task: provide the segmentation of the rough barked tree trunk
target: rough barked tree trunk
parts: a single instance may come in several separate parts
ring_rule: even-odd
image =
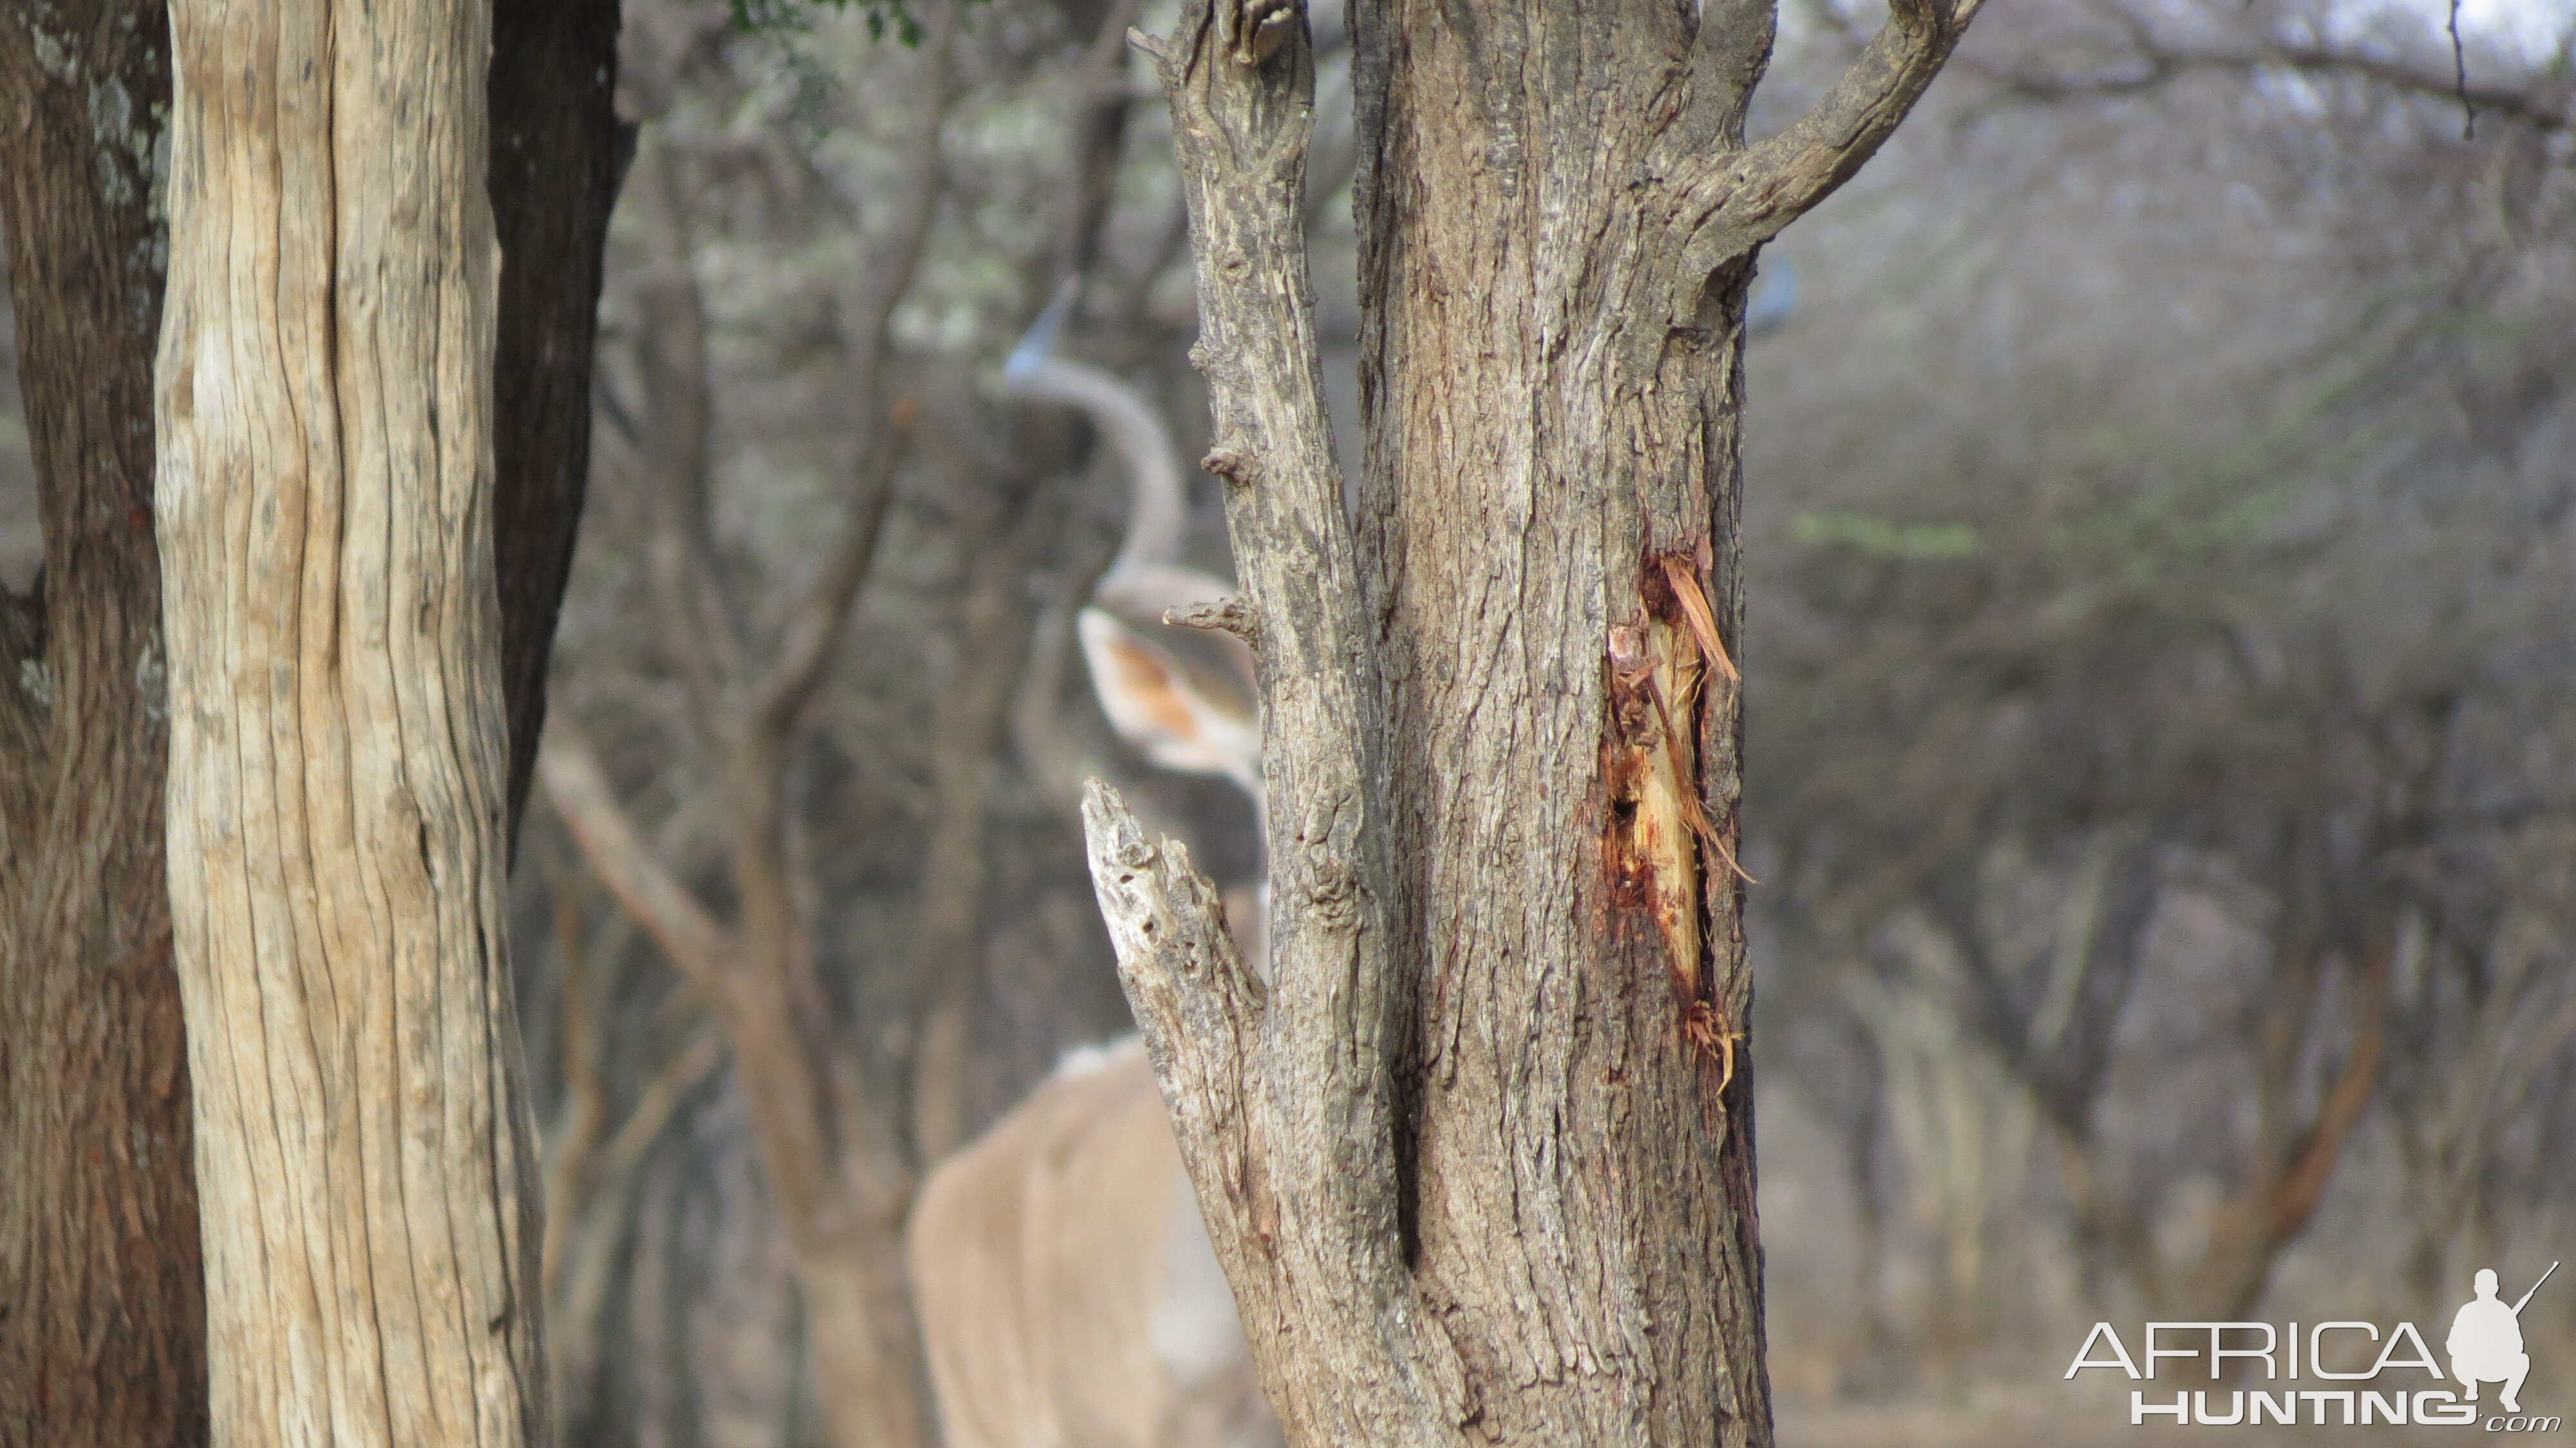
[[[159,323],[163,255],[156,160],[170,100],[166,17],[161,4],[66,0],[0,14],[0,194],[45,552],[40,590],[26,599],[0,592],[0,1444],[200,1444],[206,1432],[203,1308],[184,1043],[162,868],[162,778],[167,739],[157,557],[152,522],[151,360]]]
[[[1771,2],[1380,0],[1354,6],[1366,440],[1357,537],[1348,525],[1321,401],[1298,213],[1313,78],[1299,10],[1273,0],[1191,3],[1158,58],[1190,204],[1215,440],[1244,600],[1202,618],[1245,635],[1261,659],[1269,788],[1273,986],[1242,970],[1210,890],[1176,846],[1150,847],[1106,790],[1085,804],[1095,877],[1134,1003],[1270,1396],[1296,1444],[1768,1444],[1749,1088],[1739,1046],[1750,998],[1733,856],[1738,792],[1738,454],[1743,303],[1757,248],[1850,175],[1902,118],[1954,47],[1978,0],[1906,0],[1836,88],[1782,135],[1746,146],[1742,120],[1773,35]]]
[[[492,540],[491,394],[497,250],[486,187],[489,9],[473,0],[372,8],[314,0],[248,7],[184,0],[172,9],[176,77],[170,186],[171,258],[157,373],[160,533],[171,706],[168,843],[175,952],[188,1021],[205,1252],[212,1415],[217,1442],[542,1441],[548,1433],[537,1283],[538,1197],[502,910],[508,762]]]

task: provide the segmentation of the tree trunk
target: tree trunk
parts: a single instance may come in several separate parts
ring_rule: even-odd
[[[901,1225],[916,1183],[899,1152],[900,1125],[859,1086],[857,1061],[836,1047],[807,921],[795,903],[786,860],[770,843],[785,839],[778,794],[737,788],[736,882],[745,917],[731,970],[718,981],[719,1006],[759,1160],[796,1257],[819,1399],[830,1441],[842,1448],[916,1448],[928,1441],[927,1378],[902,1269]],[[738,764],[743,780],[775,780],[779,772],[766,764]]]
[[[1907,2],[1818,108],[1776,138],[1747,147],[1742,116],[1772,37],[1767,0],[1562,5],[1388,0],[1355,9],[1365,461],[1354,540],[1324,421],[1298,219],[1313,76],[1297,9],[1250,0],[1192,4],[1156,54],[1173,117],[1199,266],[1200,340],[1244,601],[1199,620],[1242,633],[1260,658],[1270,801],[1272,989],[1243,970],[1206,886],[1177,847],[1151,848],[1105,790],[1085,805],[1094,873],[1128,987],[1272,1402],[1294,1442],[1769,1444],[1748,1077],[1739,1043],[1750,1000],[1734,854],[1738,776],[1737,428],[1744,298],[1758,247],[1851,174],[1921,95],[1976,3]]]
[[[171,89],[161,5],[82,0],[0,18],[0,193],[45,551],[38,597],[0,596],[0,1444],[199,1444],[206,1436],[203,1306],[184,1043],[162,867],[162,779],[167,740],[158,563],[152,526],[151,362],[163,274],[156,158]]]
[[[489,190],[502,253],[493,400],[495,566],[500,597],[502,665],[511,747],[507,794],[513,843],[529,792],[546,708],[546,677],[589,473],[593,356],[608,221],[634,144],[635,128],[614,114],[620,0],[495,0],[489,88],[491,143]]]
[[[1749,1073],[1691,1044],[1694,1009],[1731,1036],[1751,1003],[1732,851],[1740,796],[1738,694],[1726,660],[1742,636],[1737,540],[1741,327],[1747,257],[1695,276],[1621,183],[1653,161],[1649,117],[1689,41],[1676,7],[1629,7],[1525,21],[1492,6],[1481,32],[1442,24],[1431,6],[1400,6],[1362,34],[1368,105],[1385,107],[1362,183],[1366,551],[1381,619],[1394,938],[1439,944],[1416,965],[1412,1055],[1415,1281],[1466,1365],[1473,1414],[1506,1441],[1769,1442]],[[1714,621],[1720,648],[1701,647],[1690,625]],[[1696,802],[1716,832],[1703,840],[1686,817]],[[1536,70],[1553,52],[1572,75]]]
[[[508,762],[492,546],[491,392],[496,246],[485,181],[488,8],[467,0],[364,9],[316,0],[245,9],[185,0],[172,13],[177,79],[170,185],[171,263],[157,381],[160,516],[171,699],[168,853],[177,963],[189,1024],[206,1257],[212,1412],[218,1442],[540,1441],[548,1435],[536,1267],[539,1199],[502,916]]]

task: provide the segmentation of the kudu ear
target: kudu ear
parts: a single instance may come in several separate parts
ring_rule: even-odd
[[[1105,715],[1120,735],[1155,765],[1183,772],[1220,774],[1257,793],[1261,749],[1257,717],[1203,686],[1170,650],[1101,609],[1085,608],[1078,617],[1078,633],[1094,688]]]

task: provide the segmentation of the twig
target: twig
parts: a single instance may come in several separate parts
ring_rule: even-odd
[[[731,936],[690,890],[670,874],[643,841],[632,820],[618,801],[592,746],[573,720],[560,714],[550,724],[538,763],[539,780],[585,859],[623,909],[647,930],[672,964],[702,990],[714,990],[732,948]]]
[[[2459,26],[2461,0],[2449,0],[2447,21],[2448,36],[2454,63],[2454,89],[2464,111],[2464,140],[2474,140],[2476,112],[2469,96],[2464,47]]]

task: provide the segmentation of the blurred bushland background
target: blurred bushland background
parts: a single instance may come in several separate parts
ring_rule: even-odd
[[[1749,842],[1761,993],[1756,1043],[1773,1378],[1790,1444],[2072,1440],[2058,1377],[2094,1319],[2447,1320],[2480,1265],[2522,1284],[2576,1241],[2576,28],[2540,0],[2447,11],[2427,0],[2015,0],[1995,6],[1888,151],[1763,259],[1781,324],[1753,343],[1747,455]],[[1099,717],[1072,618],[1119,542],[1127,480],[1078,419],[1006,399],[998,364],[1066,276],[1084,279],[1064,349],[1133,381],[1196,458],[1205,446],[1186,235],[1161,101],[1120,37],[1164,17],[1136,0],[983,0],[926,44],[905,12],[628,0],[620,109],[640,127],[610,243],[590,502],[555,659],[553,715],[632,837],[579,839],[541,795],[519,847],[513,937],[547,1149],[549,1327],[568,1442],[724,1447],[820,1443],[789,1237],[683,948],[600,880],[612,845],[647,857],[726,913],[751,869],[814,910],[807,1044],[875,1115],[855,1139],[896,1196],[1074,1049],[1128,1029],[1074,816],[1081,780],[1106,775],[1230,883],[1258,868],[1251,810],[1223,781],[1156,774]],[[845,596],[852,611],[786,759],[795,849],[746,867],[727,827],[741,685]],[[1310,218],[1340,445],[1357,440],[1348,49],[1326,0]],[[1833,0],[1791,0],[1754,129],[1793,115],[1876,24]],[[37,555],[26,435],[0,353],[0,575],[22,584]],[[2576,1284],[2524,1315],[2549,1385],[2576,1365]],[[883,464],[849,422],[875,407],[896,423],[882,515],[851,501]],[[1195,477],[1191,561],[1226,571],[1217,484]],[[891,305],[895,354],[866,366],[864,319]],[[820,590],[859,527],[855,574]]]

